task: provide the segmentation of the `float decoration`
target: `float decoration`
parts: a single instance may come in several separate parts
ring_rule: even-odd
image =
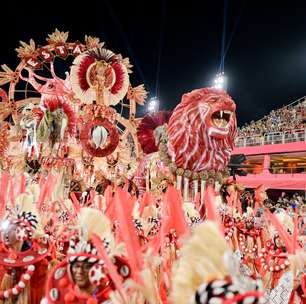
[[[106,178],[113,181],[119,175],[130,178],[136,168],[136,160],[140,157],[142,152],[136,135],[138,121],[136,117],[136,106],[144,104],[147,93],[142,85],[132,87],[129,80],[129,75],[132,71],[132,66],[128,58],[123,58],[120,54],[116,54],[104,47],[104,42],[96,37],[85,35],[84,42],[79,41],[69,42],[69,32],[56,30],[48,36],[46,45],[36,43],[32,38],[29,42],[20,42],[20,46],[16,49],[17,55],[21,60],[16,69],[10,69],[7,65],[3,65],[0,74],[0,83],[2,87],[0,93],[0,119],[8,123],[7,131],[1,133],[3,145],[9,143],[2,152],[1,162],[2,168],[8,168],[10,162],[15,162],[10,171],[15,172],[28,168],[28,172],[35,178],[44,173],[53,166],[59,172],[69,165],[70,179],[79,178],[80,172],[85,171],[84,176],[86,187],[91,187],[96,171],[102,170]],[[114,166],[109,167],[109,160],[105,157],[117,159]],[[88,156],[92,158],[90,171],[85,160]],[[37,170],[27,166],[35,162]]]

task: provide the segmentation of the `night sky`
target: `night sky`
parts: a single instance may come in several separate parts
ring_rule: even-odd
[[[112,51],[129,58],[134,67],[134,72],[131,79],[133,86],[144,82],[152,97],[157,94],[161,101],[161,109],[171,109],[179,102],[182,94],[196,88],[210,86],[220,64],[224,1],[172,1],[168,0],[136,1],[112,1],[108,0],[92,1],[43,1],[7,1],[1,3],[1,17],[8,17],[6,22],[2,21],[1,32],[0,64],[6,63],[14,69],[19,61],[14,50],[18,45],[19,39],[28,42],[31,37],[39,44],[45,44],[45,38],[57,28],[62,31],[70,31],[69,41],[79,40],[83,41],[85,34],[100,37]],[[225,59],[225,72],[229,78],[228,91],[237,103],[238,120],[239,124],[255,119],[259,119],[273,109],[289,103],[306,94],[306,1],[271,1],[228,0],[226,39],[225,47],[229,46]]]

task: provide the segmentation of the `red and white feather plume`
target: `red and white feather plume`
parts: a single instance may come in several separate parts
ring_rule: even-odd
[[[158,151],[158,147],[156,145],[156,141],[154,135],[154,133],[155,129],[163,125],[168,123],[169,120],[172,113],[173,112],[163,111],[162,112],[152,113],[145,115],[143,119],[142,119],[137,131],[137,137],[144,153],[149,154]]]
[[[104,93],[107,97],[109,105],[116,105],[121,100],[122,100],[127,93],[129,85],[129,80],[128,71],[121,57],[106,49],[102,48],[97,48],[76,57],[71,68],[71,82],[72,88],[77,97],[84,103],[88,104],[96,100],[96,91],[95,87],[91,81],[95,75],[91,73],[92,68],[100,62],[106,63],[108,67],[106,68],[104,76],[105,80]]]

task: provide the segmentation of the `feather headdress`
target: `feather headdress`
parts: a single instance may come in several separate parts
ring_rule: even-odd
[[[223,263],[223,259],[226,249],[226,242],[220,233],[218,227],[212,222],[206,221],[195,228],[194,233],[182,248],[180,253],[181,257],[173,269],[173,288],[172,297],[173,303],[180,304],[189,303],[196,290],[202,283],[211,279],[222,279],[229,274]]]
[[[98,236],[104,244],[104,246],[108,254],[114,253],[115,245],[115,241],[113,235],[111,231],[111,224],[108,218],[99,210],[93,208],[85,207],[80,209],[78,217],[78,231],[77,235],[71,237],[68,251],[69,257],[70,262],[77,260],[83,261],[87,259],[91,262],[98,260],[98,253],[96,248],[92,243],[91,239],[93,235]],[[87,255],[91,255],[93,257],[88,257]]]
[[[199,304],[222,303],[260,303],[262,294],[259,290],[261,283],[242,276],[239,270],[239,262],[235,259],[233,254],[227,249],[226,243],[216,224],[207,220],[205,223],[199,225],[195,230],[193,235],[181,250],[181,258],[177,263],[173,270],[173,289],[171,299],[173,303],[180,304],[190,303]]]

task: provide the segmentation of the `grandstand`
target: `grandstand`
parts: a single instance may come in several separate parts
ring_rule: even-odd
[[[245,154],[247,159],[246,163],[251,166],[247,170],[248,175],[244,177],[239,177],[238,181],[251,188],[255,188],[264,183],[270,189],[301,191],[306,191],[306,95],[292,103],[279,109],[271,111],[270,114],[257,121],[253,121],[239,128],[235,143],[235,148],[232,154]]]
[[[277,110],[270,111],[270,114],[255,122],[253,121],[239,128],[238,129],[238,135],[235,141],[236,147],[242,147],[263,145],[276,144],[295,142],[306,141],[306,95],[292,103]]]

